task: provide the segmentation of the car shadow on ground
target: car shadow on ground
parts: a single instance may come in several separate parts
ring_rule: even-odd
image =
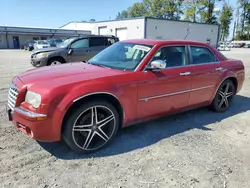
[[[110,144],[104,149],[100,151],[93,154],[77,154],[72,151],[67,147],[65,143],[61,142],[49,143],[44,143],[38,142],[40,146],[56,157],[58,158],[67,160],[78,159],[101,157],[116,155],[133,151],[142,148],[149,146],[169,137],[182,133],[191,129],[200,129],[206,131],[211,131],[206,126],[213,123],[219,122],[227,118],[250,110],[250,98],[238,95],[237,95],[234,100],[233,104],[229,110],[223,113],[217,113],[210,111],[206,108],[198,109],[183,113],[162,118],[152,121],[135,125],[122,129],[118,134],[111,144]]]

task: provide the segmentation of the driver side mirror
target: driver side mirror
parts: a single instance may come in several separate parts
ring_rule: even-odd
[[[70,55],[74,52],[73,51],[71,48],[68,52],[68,55]]]
[[[154,71],[153,70],[165,69],[167,65],[165,61],[161,60],[155,60],[153,61],[152,61],[148,67],[147,66],[146,70]]]

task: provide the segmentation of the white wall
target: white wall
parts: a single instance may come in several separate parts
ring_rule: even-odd
[[[148,18],[147,20],[146,27],[146,38],[150,39],[154,39],[179,40],[183,40],[186,36],[186,40],[193,40],[197,41],[204,42],[206,43],[208,38],[210,38],[210,44],[212,45],[216,45],[217,43],[217,39],[219,26],[217,25],[213,25],[201,24],[185,22],[165,20],[153,19]],[[189,33],[187,36],[187,29],[189,29]]]
[[[99,28],[100,27],[108,26],[107,27],[107,34],[116,36],[116,29],[127,28],[127,35],[126,39],[140,39],[144,37],[144,19],[142,18],[138,19],[124,20],[116,21],[102,22],[98,22],[94,24],[92,22],[92,29],[91,27],[92,34],[98,34]]]
[[[70,23],[69,23],[61,27],[60,29],[64,29],[75,30],[91,30],[91,23],[85,22],[87,23],[81,22],[72,22]]]
[[[144,18],[140,18],[136,19],[132,19],[115,21],[95,22],[88,23],[80,22],[72,22],[60,28],[63,29],[82,30],[91,30],[92,34],[99,34],[99,27],[107,27],[107,34],[116,36],[116,29],[127,28],[127,35],[126,39],[140,39],[144,37]]]

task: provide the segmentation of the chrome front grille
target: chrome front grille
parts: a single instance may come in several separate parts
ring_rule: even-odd
[[[8,106],[13,112],[16,104],[16,102],[17,96],[19,92],[19,89],[12,83],[10,86],[8,96]]]

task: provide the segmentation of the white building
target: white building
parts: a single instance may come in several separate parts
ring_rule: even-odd
[[[92,34],[98,34],[102,35],[104,34],[117,36],[121,41],[127,39],[139,39],[143,38],[152,39],[163,39],[170,40],[179,39],[194,40],[202,42],[209,43],[214,46],[217,46],[219,39],[219,25],[206,24],[200,23],[196,23],[184,21],[176,21],[164,19],[151,18],[147,17],[138,18],[119,20],[115,20],[95,22],[71,22],[61,27],[61,29],[86,30],[90,30]]]
[[[17,49],[21,48],[24,44],[26,40],[31,40],[29,39],[37,40],[41,39],[41,40],[53,37],[66,38],[76,36],[80,36],[88,34],[91,34],[91,31],[77,30],[72,29],[72,30],[67,29],[67,30],[63,29],[53,28],[36,28],[22,27],[18,27],[0,26],[0,49],[6,48]]]

